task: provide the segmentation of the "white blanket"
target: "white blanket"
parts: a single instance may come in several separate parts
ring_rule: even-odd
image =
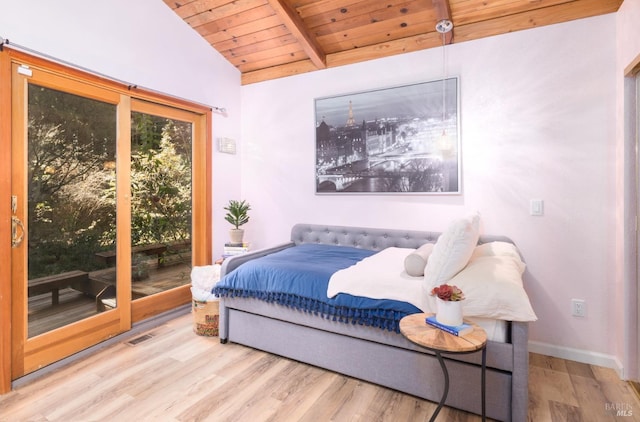
[[[419,308],[424,312],[432,312],[423,292],[422,287],[424,277],[410,277],[404,269],[404,261],[407,255],[415,251],[415,249],[390,247],[360,261],[352,266],[334,273],[329,281],[327,294],[330,298],[340,293],[346,293],[356,296],[361,296],[376,299],[389,299],[407,302]]]
[[[404,270],[404,258],[416,249],[394,248],[388,248],[369,257],[348,268],[338,271],[331,277],[328,287],[328,297],[332,297],[340,293],[344,293],[377,299],[389,299],[398,300],[410,303],[427,313],[435,312],[435,300],[423,290],[423,283],[424,277],[411,277]],[[508,325],[505,321],[497,319],[478,316],[466,317],[486,330],[489,340],[505,342],[507,337]]]

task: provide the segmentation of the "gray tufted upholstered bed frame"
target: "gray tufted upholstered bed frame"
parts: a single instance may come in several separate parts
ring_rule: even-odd
[[[336,322],[296,310],[250,298],[220,298],[220,342],[225,343],[229,341],[245,345],[371,382],[436,402],[440,399],[443,388],[443,378],[440,366],[434,355],[408,341],[400,334],[369,327]],[[509,322],[507,343],[489,341],[487,347],[487,416],[493,419],[508,421],[523,421],[527,419],[528,403],[528,323]],[[340,245],[376,250],[392,247],[416,248],[425,243],[436,241],[440,233],[431,232],[376,229],[370,228],[297,224],[292,229],[290,242],[225,260],[221,270],[222,276],[247,261],[303,243],[316,243]],[[480,383],[480,352],[466,355],[445,355],[450,377],[450,390],[446,405],[479,414],[481,410]],[[479,243],[499,240],[511,242],[508,238],[495,236],[481,236]]]

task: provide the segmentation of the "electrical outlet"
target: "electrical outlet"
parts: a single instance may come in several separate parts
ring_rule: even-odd
[[[578,317],[585,317],[586,315],[586,303],[584,300],[578,299],[572,299],[571,303],[572,305],[572,315]]]

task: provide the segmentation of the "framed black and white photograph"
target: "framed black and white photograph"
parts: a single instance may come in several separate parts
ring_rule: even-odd
[[[459,101],[458,77],[401,86],[315,99],[316,135],[316,194],[353,193],[386,194],[412,193],[417,194],[460,194]]]

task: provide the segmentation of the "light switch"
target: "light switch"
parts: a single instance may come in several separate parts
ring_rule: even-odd
[[[540,199],[532,199],[530,202],[530,215],[535,216],[543,216],[544,214],[544,201]]]

